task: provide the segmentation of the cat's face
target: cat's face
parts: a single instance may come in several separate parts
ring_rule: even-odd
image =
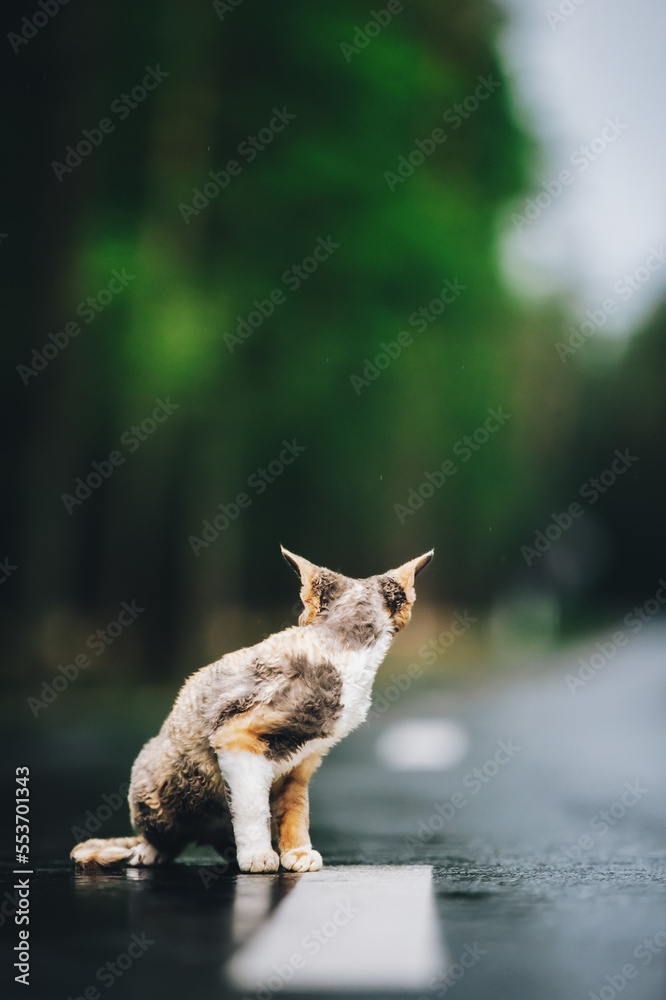
[[[282,547],[282,553],[301,578],[301,599],[305,607],[299,619],[300,626],[324,622],[344,628],[360,643],[370,642],[388,629],[396,633],[408,623],[415,598],[414,579],[433,557],[433,550],[388,572],[361,580],[353,579],[314,564]]]

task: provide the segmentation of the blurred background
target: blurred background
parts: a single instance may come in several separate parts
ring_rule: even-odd
[[[297,582],[280,557],[279,544],[351,576],[373,575],[435,546],[436,559],[420,581],[417,611],[388,665],[414,663],[446,684],[516,668],[655,597],[662,573],[666,340],[662,110],[664,10],[654,2],[565,4],[420,1],[374,11],[345,1],[329,8],[239,0],[200,5],[117,2],[33,14],[22,5],[10,4],[5,69],[9,134],[1,249],[5,259],[3,566],[4,663],[12,732],[56,733],[61,745],[100,753],[97,725],[138,726],[126,758],[162,719],[182,678],[202,664],[297,620]]]
[[[316,907],[356,878],[367,879],[366,916],[321,966],[308,965],[304,990],[363,984],[399,989],[392,968],[406,962],[408,926],[440,946],[440,970],[477,941],[488,955],[458,988],[457,996],[563,999],[616,992],[619,968],[663,931],[666,664],[664,660],[666,335],[665,7],[656,0],[382,0],[381,5],[221,0],[201,4],[10,2],[6,9],[4,202],[0,228],[4,282],[1,612],[3,630],[0,799],[13,801],[16,767],[30,768],[34,997],[82,996],[106,961],[122,954],[133,931],[158,942],[116,989],[119,997],[219,996],[228,960],[245,939],[235,986],[260,997],[255,981],[272,973],[263,933],[276,933],[278,961],[293,953],[292,941],[331,918]],[[321,877],[239,876],[212,852],[189,854],[190,863],[98,877],[75,874],[67,855],[77,840],[128,834],[127,781],[138,750],[162,725],[183,678],[204,664],[298,621],[298,581],[280,555],[280,545],[349,576],[375,575],[435,547],[435,559],[418,580],[415,613],[380,670],[368,722],[332,752],[312,786],[312,837],[327,863]],[[626,992],[643,1000],[664,997],[663,957]],[[376,880],[421,890],[425,912],[399,894],[383,907]],[[13,822],[3,808],[0,858],[12,864]],[[412,984],[433,997],[432,967],[424,962]],[[10,875],[0,910],[1,928],[17,903]],[[370,980],[358,955],[376,963]]]

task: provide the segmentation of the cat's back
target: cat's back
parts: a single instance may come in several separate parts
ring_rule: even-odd
[[[304,663],[315,669],[321,664],[325,664],[328,672],[333,666],[334,652],[327,637],[311,626],[292,626],[263,640],[255,645],[228,653],[192,674],[184,683],[164,727],[171,735],[184,730],[190,735],[199,730],[202,739],[207,739],[227,718],[248,710],[259,702],[268,702],[295,681]]]

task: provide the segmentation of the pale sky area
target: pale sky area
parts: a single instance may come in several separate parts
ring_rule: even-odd
[[[586,309],[599,309],[604,300],[614,299],[618,307],[603,329],[610,334],[631,334],[666,295],[666,252],[651,256],[651,248],[666,248],[666,4],[661,0],[504,0],[510,22],[500,47],[524,121],[541,146],[541,162],[534,180],[532,197],[542,193],[540,214],[525,225],[509,217],[502,255],[504,268],[513,287],[530,296],[561,290],[571,293],[573,316],[582,319]],[[554,180],[566,169],[574,178],[549,205],[541,183]],[[623,283],[623,276],[639,270],[632,287]],[[524,217],[525,199],[513,209]],[[579,149],[591,145],[591,155]],[[608,128],[607,119],[617,124]]]

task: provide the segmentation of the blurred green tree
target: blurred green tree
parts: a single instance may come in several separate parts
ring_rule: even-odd
[[[288,591],[277,543],[357,576],[377,572],[434,545],[440,558],[431,589],[437,596],[482,600],[501,582],[515,556],[519,530],[547,495],[557,464],[573,433],[579,384],[553,355],[553,314],[519,307],[502,286],[496,240],[506,204],[526,190],[534,149],[513,111],[511,90],[496,57],[499,10],[483,0],[392,5],[389,18],[344,1],[333,10],[258,2],[192,6],[121,2],[61,12],[47,30],[17,54],[14,95],[22,178],[32,197],[10,211],[15,252],[12,331],[4,347],[8,368],[32,364],[52,333],[77,320],[82,331],[27,383],[17,374],[7,401],[19,441],[12,456],[17,474],[6,497],[19,525],[20,576],[13,593],[21,621],[35,627],[56,606],[74,607],[95,620],[134,596],[149,609],[142,623],[146,668],[159,675],[198,640],[214,607],[284,602]],[[69,512],[63,500],[116,450],[124,461]],[[178,407],[141,440],[133,432],[167,398]],[[285,441],[304,449],[278,472]]]

